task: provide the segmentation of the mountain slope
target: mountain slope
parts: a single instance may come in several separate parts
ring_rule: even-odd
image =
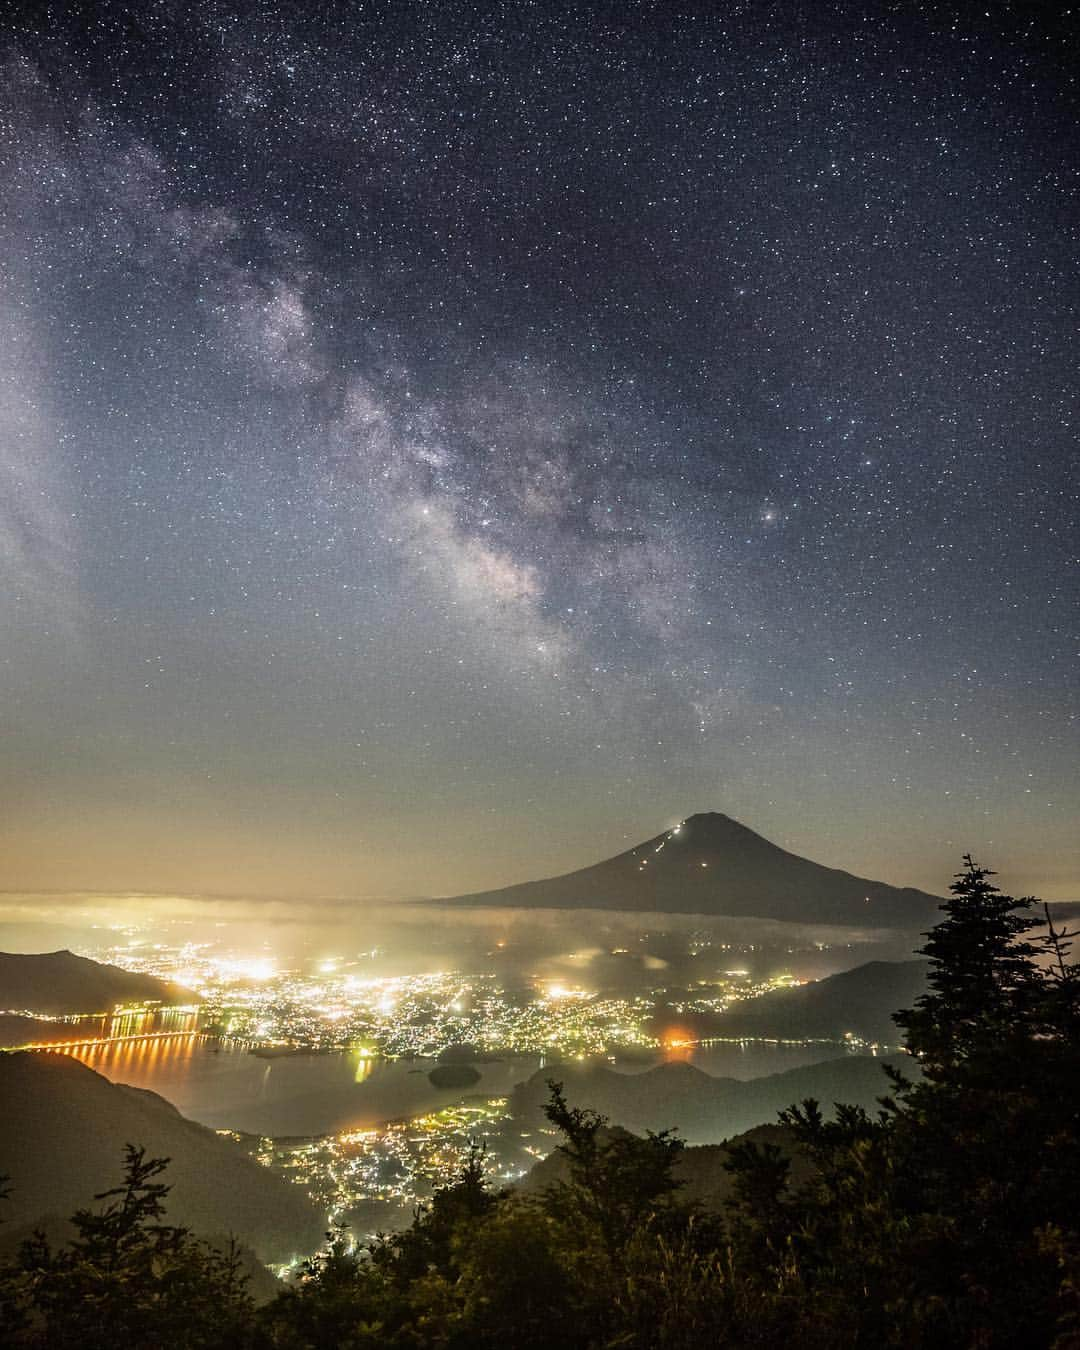
[[[513,1091],[510,1101],[510,1113],[526,1129],[542,1125],[549,1080],[562,1081],[569,1105],[594,1109],[635,1134],[675,1127],[687,1142],[717,1143],[759,1125],[775,1123],[778,1112],[811,1096],[818,1100],[827,1114],[836,1101],[873,1108],[889,1087],[881,1059],[870,1056],[849,1056],[746,1081],[713,1077],[683,1062],[666,1063],[641,1074],[621,1074],[596,1065],[561,1064],[542,1069]],[[910,1057],[898,1055],[896,1063],[907,1076],[913,1076],[916,1067]]]
[[[0,1053],[0,1174],[9,1174],[12,1193],[0,1206],[5,1236],[48,1215],[66,1218],[80,1207],[95,1207],[94,1195],[118,1184],[121,1176],[123,1148],[129,1142],[172,1160],[163,1179],[173,1187],[167,1201],[167,1218],[205,1236],[234,1234],[264,1260],[282,1260],[317,1248],[326,1224],[303,1195],[248,1158],[234,1143],[189,1120],[157,1094],[112,1083],[74,1059],[62,1054]]]
[[[744,1143],[752,1143],[760,1147],[771,1145],[779,1149],[791,1162],[790,1185],[797,1187],[813,1176],[813,1167],[805,1152],[799,1146],[792,1131],[785,1126],[768,1124],[755,1127],[732,1137],[721,1144],[691,1146],[682,1150],[675,1158],[673,1174],[680,1184],[679,1199],[694,1202],[713,1212],[722,1210],[724,1203],[734,1196],[734,1180],[724,1166],[730,1157],[729,1148]],[[541,1195],[548,1187],[570,1180],[570,1167],[566,1155],[556,1150],[537,1162],[513,1188],[521,1194],[533,1196]],[[608,1127],[607,1134],[613,1133],[621,1127]]]
[[[56,1015],[108,1013],[117,1005],[150,1002],[177,1004],[197,1002],[196,995],[172,983],[77,956],[66,949],[56,952],[36,954],[0,953],[0,1010],[34,1012]]]
[[[739,1005],[716,1018],[715,1034],[722,1036],[841,1039],[848,1032],[870,1041],[898,1043],[901,1035],[891,1017],[895,1011],[911,1007],[926,990],[927,961],[917,960],[901,962],[874,961],[798,987],[776,990]]]
[[[922,929],[935,921],[940,899],[912,888],[897,888],[814,863],[784,850],[725,815],[709,813],[690,816],[677,827],[615,857],[565,875],[452,898],[448,903],[484,906],[613,909],[758,917],[797,922]]]
[[[71,1024],[35,1018],[14,1014],[0,1013],[0,1049],[57,1042],[61,1042],[71,1037]]]

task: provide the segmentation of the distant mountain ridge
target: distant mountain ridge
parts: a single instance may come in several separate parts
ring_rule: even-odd
[[[850,1033],[868,1041],[898,1044],[902,1035],[892,1019],[892,1013],[909,1008],[925,993],[929,962],[921,959],[901,962],[874,961],[797,987],[778,989],[732,1007],[715,1019],[716,1033],[722,1036],[771,1037],[805,1039],[839,1039]]]
[[[78,1207],[96,1207],[93,1197],[120,1182],[125,1143],[145,1147],[149,1156],[167,1156],[171,1161],[163,1179],[172,1187],[167,1202],[167,1221],[188,1225],[201,1237],[223,1237],[234,1234],[265,1261],[284,1260],[317,1248],[326,1223],[305,1195],[247,1157],[235,1143],[188,1119],[156,1093],[112,1083],[74,1058],[57,1053],[0,1052],[0,1174],[8,1174],[12,1193],[0,1205],[0,1237],[5,1243],[45,1217],[66,1220]]]
[[[731,1156],[730,1149],[744,1143],[778,1148],[791,1164],[789,1182],[794,1189],[814,1176],[814,1167],[791,1129],[777,1124],[765,1124],[735,1135],[721,1144],[692,1145],[685,1148],[675,1156],[673,1175],[679,1185],[678,1198],[683,1201],[695,1202],[707,1210],[719,1212],[735,1192],[735,1180],[725,1167]],[[538,1196],[550,1187],[570,1180],[570,1165],[566,1155],[556,1150],[539,1161],[513,1187],[522,1195]],[[628,1133],[617,1127],[605,1127],[604,1135],[609,1136],[617,1132]]]
[[[197,996],[190,991],[152,976],[133,972],[78,956],[66,950],[36,954],[0,953],[0,1010],[61,1015],[109,1013],[118,1005],[158,1002],[168,1005],[197,1002]]]
[[[513,1091],[509,1105],[512,1116],[525,1128],[541,1125],[550,1080],[561,1081],[569,1105],[594,1109],[615,1124],[638,1134],[675,1127],[687,1142],[712,1145],[760,1125],[775,1123],[780,1111],[809,1097],[817,1099],[828,1116],[835,1101],[875,1108],[878,1100],[890,1090],[883,1063],[894,1063],[908,1078],[917,1076],[917,1064],[908,1056],[900,1054],[886,1061],[867,1055],[850,1055],[746,1081],[712,1076],[685,1062],[664,1063],[641,1074],[623,1074],[598,1065],[556,1064],[540,1070]]]
[[[451,904],[521,908],[609,909],[766,918],[791,922],[913,929],[919,930],[935,923],[942,899],[913,888],[899,888],[829,868],[787,852],[731,818],[717,813],[693,814],[676,827],[610,859],[565,875],[449,898]]]

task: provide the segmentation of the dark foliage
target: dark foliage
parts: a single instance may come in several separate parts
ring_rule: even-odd
[[[144,1350],[167,1345],[178,1350],[213,1350],[247,1345],[253,1310],[235,1249],[221,1253],[194,1239],[188,1230],[161,1222],[168,1186],[158,1180],[169,1159],[147,1159],[142,1149],[126,1146],[123,1184],[94,1197],[106,1203],[98,1210],[79,1210],[71,1219],[78,1235],[68,1247],[55,1252],[40,1232],[22,1245],[16,1264],[3,1272],[10,1310],[0,1334],[3,1344],[56,1350]]]

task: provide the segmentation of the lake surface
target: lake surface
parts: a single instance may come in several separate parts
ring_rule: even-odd
[[[164,1036],[66,1048],[63,1053],[71,1054],[110,1080],[157,1092],[183,1114],[208,1126],[272,1136],[323,1134],[351,1128],[370,1128],[391,1119],[420,1114],[477,1095],[501,1098],[543,1066],[539,1056],[516,1055],[476,1065],[481,1081],[469,1088],[436,1088],[427,1080],[432,1061],[385,1061],[350,1052],[261,1058],[237,1043],[220,1043],[193,1030]],[[842,1044],[780,1044],[768,1042],[733,1042],[684,1048],[677,1056],[715,1076],[750,1079],[846,1054]],[[641,1073],[670,1054],[653,1058],[616,1059],[611,1066],[619,1072]]]
[[[352,1128],[370,1128],[389,1119],[415,1115],[458,1101],[465,1095],[503,1096],[540,1066],[540,1057],[515,1057],[476,1066],[482,1079],[467,1091],[435,1088],[426,1077],[433,1062],[386,1061],[362,1057],[357,1051],[327,1054],[297,1055],[265,1059],[236,1044],[219,1044],[216,1040],[193,1033],[186,1036],[82,1047],[67,1051],[110,1080],[153,1091],[168,1099],[183,1115],[210,1126],[273,1136],[320,1134]]]
[[[849,1048],[843,1042],[782,1042],[763,1040],[715,1042],[690,1046],[658,1054],[646,1062],[616,1057],[612,1067],[620,1073],[638,1073],[660,1062],[676,1060],[689,1063],[711,1076],[748,1080],[801,1067],[850,1054]]]

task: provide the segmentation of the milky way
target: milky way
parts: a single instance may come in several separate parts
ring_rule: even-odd
[[[1080,897],[1077,805],[1076,151],[1076,47],[1069,34],[1000,7],[557,5],[344,5],[104,3],[31,8],[1,30],[0,613],[2,887],[380,894],[474,890],[594,861],[697,810],[723,809],[798,853],[937,891],[969,847],[1021,888]]]

